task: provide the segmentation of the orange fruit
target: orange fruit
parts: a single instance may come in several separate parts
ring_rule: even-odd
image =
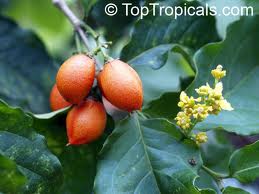
[[[98,77],[98,84],[101,91],[105,98],[111,103],[117,107],[123,110],[130,112],[134,110],[140,110],[142,106],[143,102],[143,92],[142,83],[136,71],[126,63],[119,60],[114,60],[107,63],[99,74]]]
[[[87,99],[87,100],[81,103],[81,104],[74,107],[70,110],[67,116],[66,123],[68,137],[69,141],[69,145],[77,145],[89,143],[99,138],[103,133],[106,125],[106,121],[107,119],[105,109],[102,103],[89,99]]]
[[[51,91],[49,100],[51,109],[53,111],[55,111],[69,106],[72,105],[63,98],[58,90],[57,85],[55,84],[52,89]]]
[[[73,104],[79,104],[89,93],[92,87],[94,81],[95,75],[95,60],[85,55],[81,54],[78,54],[71,57],[63,63],[59,70],[57,74],[56,80],[57,82],[57,86],[60,93],[67,101]]]

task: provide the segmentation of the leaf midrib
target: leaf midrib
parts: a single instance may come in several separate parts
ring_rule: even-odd
[[[155,180],[156,185],[160,194],[161,194],[160,188],[159,187],[157,183],[155,175],[154,170],[150,161],[151,161],[148,155],[147,148],[145,144],[143,133],[141,129],[139,120],[135,115],[135,119],[137,122],[137,127],[139,131],[141,142],[142,140],[143,147],[145,154],[144,154],[148,162],[149,168],[150,168],[150,172],[151,172]]]
[[[259,168],[259,164],[251,167],[250,167],[239,170],[233,173],[233,175],[243,174],[242,173],[244,172]]]

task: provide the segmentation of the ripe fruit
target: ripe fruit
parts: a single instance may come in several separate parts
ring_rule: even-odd
[[[113,60],[105,65],[103,70],[98,76],[98,84],[105,98],[114,105],[119,108],[130,112],[134,110],[138,110],[141,109],[143,101],[143,94],[142,83],[136,71],[127,64],[119,60]]]
[[[52,89],[50,94],[50,98],[49,98],[51,110],[54,111],[70,106],[71,104],[64,99],[61,95],[57,88],[57,85],[55,84]]]
[[[60,93],[67,101],[73,104],[78,104],[87,96],[91,89],[94,81],[95,75],[95,60],[87,56],[82,54],[78,54],[73,56],[63,63],[63,64],[60,68],[57,74],[56,80],[57,82],[57,86]]]
[[[79,105],[72,108],[72,110],[68,113],[66,121],[67,131],[69,141],[69,145],[76,145],[83,144],[91,142],[95,140],[102,135],[105,127],[107,118],[106,117],[106,113],[103,105],[99,102],[89,99],[86,100]]]

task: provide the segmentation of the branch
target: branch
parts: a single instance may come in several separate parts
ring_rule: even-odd
[[[87,50],[89,51],[90,49],[88,45],[88,41],[85,33],[83,29],[82,28],[82,22],[72,11],[68,6],[65,1],[66,0],[52,0],[53,4],[64,13],[74,27],[75,30],[81,38],[83,42],[84,43]]]

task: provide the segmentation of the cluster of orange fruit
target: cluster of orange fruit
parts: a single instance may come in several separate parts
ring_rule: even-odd
[[[63,63],[58,72],[56,78],[56,83],[53,87],[50,96],[50,108],[54,111],[73,105],[72,109],[69,112],[66,119],[66,123],[69,145],[76,145],[89,143],[99,138],[103,133],[106,125],[107,115],[103,104],[95,99],[88,96],[93,86],[96,75],[96,64],[95,59],[83,54],[78,54],[71,57]],[[135,70],[125,63],[120,60],[113,60],[106,63],[101,71],[97,75],[98,86],[103,96],[112,104],[120,109],[130,112],[141,109],[143,101],[143,92],[141,80]]]

